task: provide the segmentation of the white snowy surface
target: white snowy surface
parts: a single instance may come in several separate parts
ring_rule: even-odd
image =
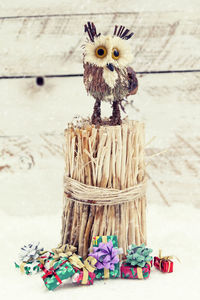
[[[199,273],[200,263],[199,259],[200,247],[199,243],[200,229],[199,225],[200,211],[189,205],[178,204],[171,207],[160,205],[152,204],[148,206],[148,246],[154,249],[153,255],[157,255],[159,247],[163,249],[163,254],[168,255],[173,254],[179,257],[181,264],[174,260],[174,272],[170,274],[164,274],[153,268],[149,279],[145,280],[132,280],[120,279],[95,281],[93,286],[73,286],[69,280],[64,281],[62,285],[52,292],[48,291],[44,285],[40,274],[29,276],[20,274],[19,270],[14,267],[14,261],[21,246],[30,241],[40,241],[42,246],[48,249],[57,245],[59,241],[61,224],[61,208],[58,200],[57,211],[54,215],[43,214],[42,216],[36,215],[18,216],[1,213],[0,218],[1,233],[0,237],[1,251],[1,267],[0,278],[1,288],[0,293],[1,299],[56,299],[60,298],[69,299],[124,299],[199,299],[200,288],[199,283]],[[40,202],[45,201],[41,197]]]

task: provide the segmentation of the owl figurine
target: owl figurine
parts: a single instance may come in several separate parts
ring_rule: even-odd
[[[101,112],[101,101],[111,102],[113,111],[109,121],[109,125],[120,125],[121,121],[120,106],[123,110],[122,101],[125,100],[130,95],[136,94],[138,87],[138,83],[135,72],[133,70],[129,65],[132,59],[132,53],[126,41],[134,35],[130,31],[123,26],[115,26],[113,36],[109,36],[101,35],[101,33],[97,33],[95,25],[89,21],[85,26],[85,31],[88,35],[89,38],[84,45],[83,62],[84,71],[83,80],[88,94],[89,94],[95,98],[95,102],[93,114],[91,120],[93,125],[102,125]]]

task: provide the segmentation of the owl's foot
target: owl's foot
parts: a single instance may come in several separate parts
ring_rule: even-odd
[[[113,112],[111,117],[110,118],[110,125],[114,125],[113,126],[117,125],[121,125],[122,121],[121,122],[121,117],[119,105],[119,101],[113,101]]]
[[[95,103],[94,108],[93,114],[91,120],[92,124],[97,125],[101,125],[102,122],[101,117],[101,101],[97,99]]]
[[[110,119],[110,125],[113,126],[117,125],[121,125],[122,121],[121,122],[121,118],[113,118],[113,116],[111,116]]]
[[[101,125],[102,122],[101,117],[97,117],[97,116],[93,114],[91,120],[92,124],[97,125]]]

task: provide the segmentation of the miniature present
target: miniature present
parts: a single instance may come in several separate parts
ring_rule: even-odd
[[[172,273],[173,271],[173,261],[170,259],[176,258],[180,263],[180,260],[175,256],[162,256],[161,250],[159,250],[159,255],[158,257],[154,257],[154,264],[155,268],[156,268],[165,273]]]
[[[96,276],[97,275],[93,272],[96,270],[95,263],[96,265],[97,261],[94,257],[90,256],[82,263],[81,259],[79,259],[79,261],[75,258],[76,261],[73,262],[73,258],[70,260],[74,268],[75,272],[76,272],[72,278],[72,282],[74,283],[86,285],[92,285],[93,283],[93,281]]]
[[[73,255],[77,250],[77,248],[73,246],[68,244],[63,244],[65,245],[58,245],[58,247],[57,248],[53,248],[51,253],[52,253],[51,257],[45,262],[45,266],[47,269],[51,268],[54,264],[62,258],[69,259],[69,257]]]
[[[88,272],[88,278],[86,283],[82,283],[85,281],[83,281],[84,277],[84,273],[83,270],[77,269],[79,268],[74,267],[75,273],[72,278],[72,282],[74,283],[81,284],[92,285],[95,277],[96,277],[95,273],[93,272]]]
[[[89,255],[93,257],[97,260],[95,273],[97,279],[99,279],[118,278],[120,276],[119,263],[119,259],[120,249],[118,249],[118,245],[117,236],[95,236],[97,237],[93,237],[93,252],[89,254]]]
[[[134,267],[127,263],[123,262],[120,268],[121,272],[121,278],[130,279],[147,279],[150,275],[151,265],[150,263],[146,263],[144,267]]]
[[[65,259],[67,258],[62,258],[54,264],[54,266],[49,269],[47,269],[41,264],[40,266],[42,270],[43,270],[45,274],[42,276],[43,282],[44,280],[45,285],[49,290],[53,290],[57,287],[62,284],[62,281],[68,278],[73,276],[75,272],[71,264]]]
[[[132,279],[146,279],[149,277],[152,264],[152,260],[153,258],[149,255],[152,251],[152,249],[147,248],[146,249],[144,244],[137,246],[133,244],[132,244],[127,251],[128,253],[126,259],[122,264],[120,269],[121,271],[121,278]]]
[[[93,273],[96,268],[95,265],[97,261],[94,257],[89,257],[83,262],[81,257],[75,254],[77,250],[77,248],[71,245],[67,244],[63,245],[60,245],[56,248],[52,249],[53,253],[53,257],[49,260],[49,264],[48,265],[50,268],[54,266],[56,262],[60,260],[61,258],[65,258],[73,267],[76,272],[80,276],[74,276],[72,281],[74,282],[88,285],[93,283],[93,280],[95,276]]]
[[[19,262],[15,262],[15,267],[20,269],[21,272],[27,274],[25,275],[29,275],[37,273],[41,270],[39,266],[41,263],[44,264],[51,258],[53,254],[51,252],[45,251],[44,252],[43,248],[39,248],[39,242],[37,243],[31,243],[21,248],[21,251],[19,255]]]

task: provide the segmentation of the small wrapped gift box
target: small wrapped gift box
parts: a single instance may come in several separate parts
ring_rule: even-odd
[[[128,279],[147,279],[150,275],[151,267],[151,263],[146,263],[144,267],[140,267],[132,266],[131,265],[124,262],[123,262],[120,269],[121,273],[121,278]]]
[[[172,273],[173,271],[173,263],[172,259],[174,258],[178,260],[180,262],[179,258],[178,257],[173,255],[172,257],[172,255],[168,256],[162,256],[162,252],[163,251],[159,250],[159,254],[158,257],[154,257],[154,264],[155,268],[159,269],[161,272],[168,273]]]
[[[158,257],[154,257],[154,264],[155,268],[156,268],[165,273],[169,273],[173,272],[173,261],[172,261],[169,259],[162,259]]]
[[[84,275],[84,271],[79,269],[75,267],[74,266],[75,273],[72,278],[72,282],[75,283],[79,284],[83,284],[83,279]],[[86,283],[84,283],[84,284],[89,285],[93,285],[94,278],[96,277],[95,273],[93,272],[88,272],[88,278]]]
[[[74,274],[72,281],[73,282],[80,283],[83,285],[88,285],[93,283],[93,280],[95,276],[93,273],[96,268],[95,265],[97,261],[94,257],[88,256],[83,262],[83,259],[75,253],[77,249],[77,248],[73,246],[68,244],[64,244],[52,249],[53,253],[53,257],[49,259],[49,262],[44,266],[48,266],[49,268],[50,269],[55,266],[55,263],[61,259],[66,259],[72,266],[77,274]]]
[[[140,246],[133,244],[128,247],[127,251],[127,255],[122,263],[120,270],[121,270],[121,278],[132,279],[146,279],[149,277],[152,264],[152,261],[153,257],[149,255],[153,250],[149,248],[146,247],[145,244],[141,244]]]
[[[101,279],[116,278],[120,277],[119,258],[118,254],[120,253],[118,246],[117,236],[95,236],[97,237],[93,237],[93,253],[88,254],[93,257],[97,260],[95,273],[96,275],[96,279]]]
[[[53,290],[57,287],[62,284],[62,281],[68,278],[73,276],[75,272],[72,266],[66,259],[67,258],[62,258],[54,264],[54,266],[49,269],[47,269],[41,264],[40,266],[42,270],[43,270],[45,274],[42,276],[43,282],[44,280],[45,285],[49,290]]]
[[[44,251],[43,248],[39,248],[39,243],[31,243],[22,247],[19,256],[19,261],[15,263],[15,267],[19,269],[23,273],[27,275],[31,275],[40,272],[40,268],[39,265],[41,264],[45,265],[45,264],[53,255],[53,253],[48,251]]]
[[[95,265],[97,262],[97,260],[93,257],[91,256],[87,257],[83,262],[82,258],[78,258],[78,256],[74,256],[73,254],[73,256],[69,258],[71,263],[72,264],[75,271],[76,272],[73,277],[72,280],[73,283],[79,283],[83,285],[92,285],[93,283],[93,281],[96,276],[94,272],[96,269]]]

